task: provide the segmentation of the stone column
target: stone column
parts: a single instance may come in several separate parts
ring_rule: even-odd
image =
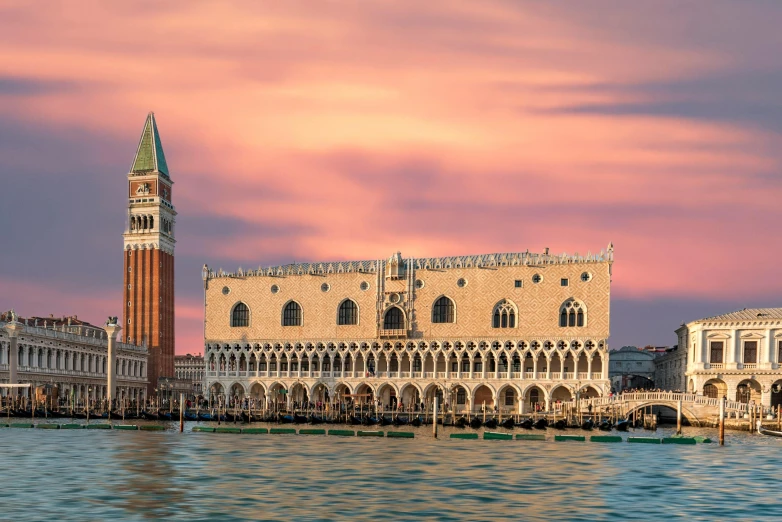
[[[18,358],[18,333],[23,329],[23,325],[16,321],[6,323],[5,329],[8,334],[10,342],[9,345],[9,384],[18,384],[18,367],[19,363]]]
[[[116,362],[115,345],[116,337],[121,329],[121,327],[115,323],[111,324],[107,322],[105,329],[108,341],[107,342],[107,398],[109,405],[111,401],[116,398]]]

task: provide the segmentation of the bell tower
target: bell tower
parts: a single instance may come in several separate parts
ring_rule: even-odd
[[[127,185],[128,211],[126,228],[124,233],[123,340],[127,342],[146,345],[149,351],[147,378],[148,382],[147,397],[153,396],[160,377],[174,377],[174,228],[176,212],[172,202],[172,184],[154,115],[151,111],[147,116],[135,156],[129,172]]]

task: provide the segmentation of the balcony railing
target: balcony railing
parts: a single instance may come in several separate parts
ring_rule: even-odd
[[[757,369],[758,365],[757,363],[743,363],[741,366],[742,369]]]
[[[403,338],[407,337],[407,329],[381,329],[379,332],[379,336],[382,338]]]
[[[724,364],[722,363],[709,363],[708,366],[709,369],[722,369],[724,368]]]

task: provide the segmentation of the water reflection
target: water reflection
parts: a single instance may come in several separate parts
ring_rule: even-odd
[[[61,431],[0,429],[0,456],[8,479],[0,491],[0,520],[38,520],[55,517],[61,520],[147,519],[227,520],[290,519],[313,520],[356,519],[491,520],[501,517],[531,520],[602,520],[606,519],[647,520],[683,517],[692,520],[768,518],[782,516],[775,499],[782,441],[731,431],[726,448],[713,445],[682,446],[519,441],[450,440],[447,431],[434,441],[425,427],[415,430],[415,440],[161,432]],[[687,433],[715,435],[714,431],[690,429]],[[659,430],[655,436],[671,435],[671,430]]]

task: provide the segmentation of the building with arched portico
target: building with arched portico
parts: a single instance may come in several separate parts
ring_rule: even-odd
[[[723,397],[745,403],[753,401],[766,407],[782,405],[782,308],[745,309],[684,324],[676,331],[680,347],[687,347],[686,379],[688,391],[710,397]]]
[[[404,258],[398,252],[386,260],[296,264],[229,273],[204,267],[206,393],[213,398],[253,397],[263,404],[332,402],[349,395],[360,400],[377,401],[385,407],[432,401],[435,396],[459,410],[495,407],[516,413],[548,408],[552,401],[568,401],[576,396],[598,396],[608,393],[608,350],[611,268],[613,261],[613,245],[603,252],[584,256],[520,253],[434,258]]]

